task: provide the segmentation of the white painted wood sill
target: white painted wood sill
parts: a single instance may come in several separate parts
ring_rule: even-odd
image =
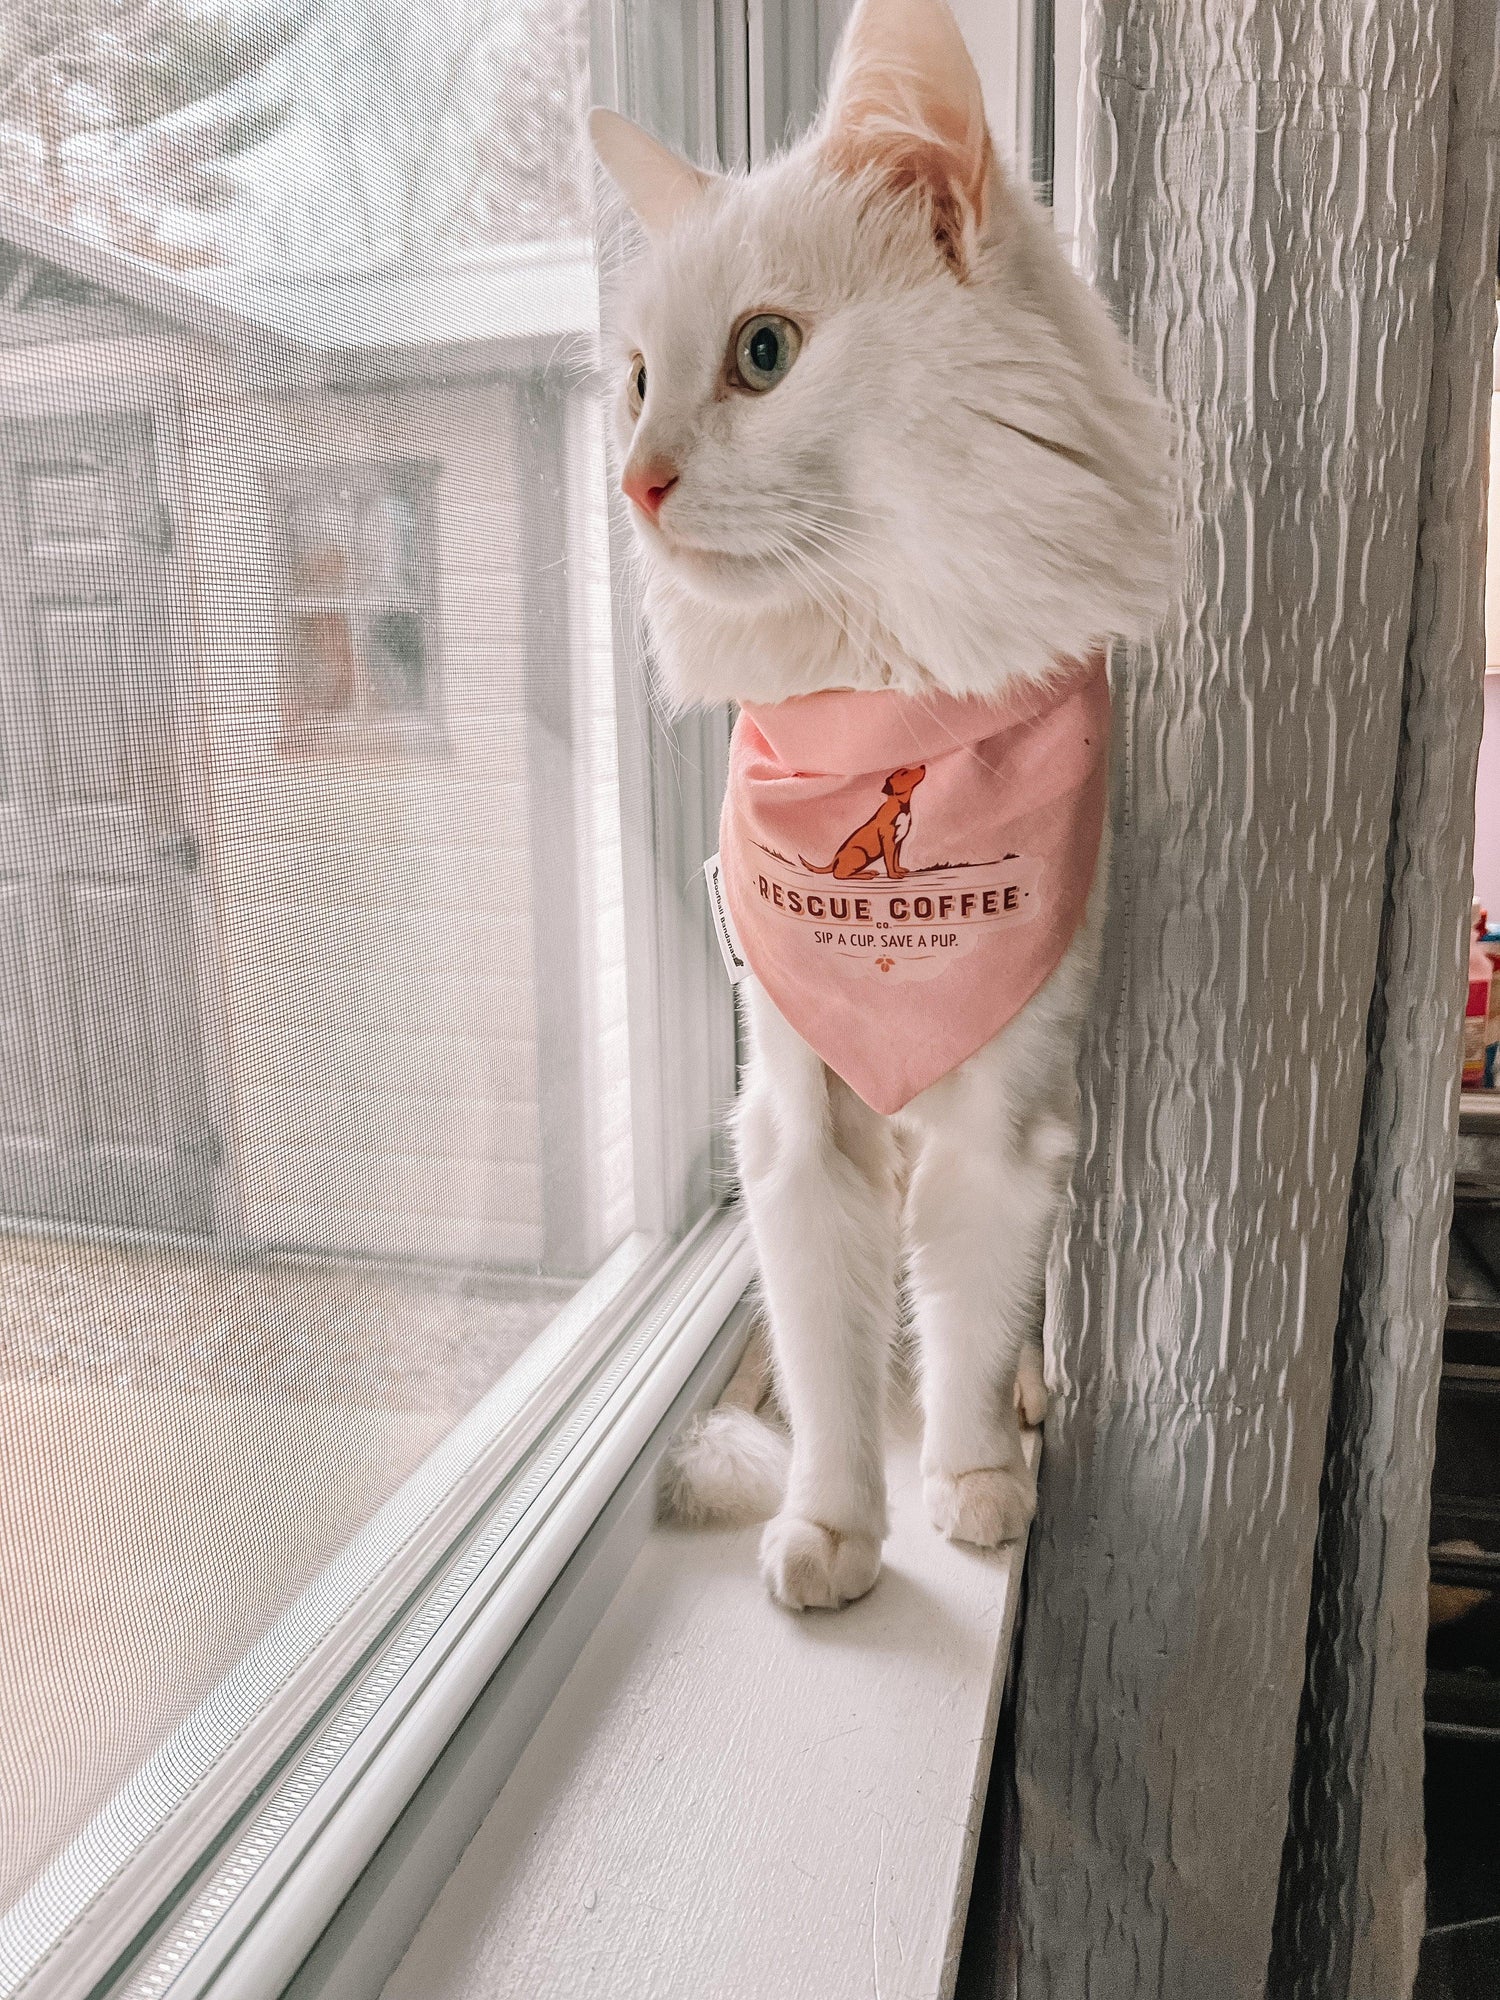
[[[386,1988],[382,2000],[943,2000],[952,1990],[1019,1589],[1023,1547],[986,1554],[946,1544],[924,1519],[914,1441],[903,1436],[892,1446],[892,1531],[881,1581],[869,1598],[839,1614],[786,1614],[769,1603],[755,1575],[756,1532],[696,1532],[656,1527]]]

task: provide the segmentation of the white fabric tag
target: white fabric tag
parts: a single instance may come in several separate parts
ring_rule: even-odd
[[[750,971],[731,917],[724,892],[719,854],[715,852],[704,864],[715,933],[719,944],[727,976],[731,982],[737,984],[748,976]]]

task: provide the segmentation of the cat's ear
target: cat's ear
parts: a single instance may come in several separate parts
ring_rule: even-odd
[[[821,150],[835,170],[847,174],[875,173],[891,189],[918,194],[927,202],[938,247],[960,277],[966,276],[987,221],[992,191],[993,151],[984,112],[981,85],[963,37],[945,0],[859,0],[840,46],[821,127]]]
[[[644,228],[653,235],[668,229],[683,209],[710,185],[710,178],[636,124],[611,110],[596,106],[588,115],[588,130],[597,157]]]

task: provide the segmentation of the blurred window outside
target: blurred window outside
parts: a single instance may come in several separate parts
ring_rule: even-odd
[[[441,558],[431,536],[434,468],[366,463],[296,470],[285,476],[280,509],[286,548],[288,632],[281,710],[284,748],[290,753],[337,747],[341,739],[382,741],[383,724],[424,724],[422,741],[435,739],[440,719],[435,671],[432,605]]]

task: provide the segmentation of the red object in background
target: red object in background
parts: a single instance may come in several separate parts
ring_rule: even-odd
[[[1479,942],[1479,934],[1485,927],[1486,915],[1476,904],[1470,950],[1468,991],[1464,1024],[1462,1081],[1464,1088],[1481,1089],[1485,1086],[1486,1049],[1494,968],[1489,955]]]
[[[1494,1090],[1500,1081],[1496,1074],[1497,1054],[1500,1050],[1500,937],[1486,936],[1480,938],[1481,946],[1491,963],[1492,971],[1489,1008],[1485,1034],[1486,1056],[1485,1087]]]

